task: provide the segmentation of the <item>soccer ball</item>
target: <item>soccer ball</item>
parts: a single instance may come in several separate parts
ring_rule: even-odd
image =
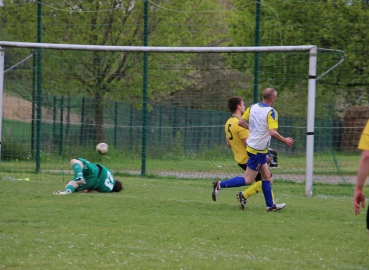
[[[108,151],[108,145],[106,143],[100,142],[102,143],[98,143],[96,146],[96,151],[101,155],[105,155]]]

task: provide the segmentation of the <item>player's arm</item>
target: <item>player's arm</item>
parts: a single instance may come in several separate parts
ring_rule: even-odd
[[[277,112],[273,109],[268,114],[268,123],[269,135],[274,138],[290,147],[292,146],[294,142],[292,138],[288,137],[284,137],[280,134],[279,134],[277,130],[278,128],[278,116]]]
[[[249,125],[248,125],[247,121],[249,118],[250,111],[250,107],[248,107],[245,112],[239,120],[238,123],[238,125],[246,129],[249,129]]]
[[[240,126],[246,129],[250,128],[249,127],[245,119],[241,118],[240,117],[238,124]]]
[[[353,201],[354,205],[354,213],[359,215],[360,211],[360,204],[364,209],[365,205],[365,197],[363,192],[363,188],[366,180],[369,173],[369,119],[360,138],[359,144],[358,148],[363,151],[361,155],[359,166],[358,170],[356,183],[355,185]]]
[[[362,153],[360,161],[359,166],[357,177],[357,181],[355,187],[355,189],[363,190],[364,184],[365,186],[366,179],[369,173],[369,150],[366,150],[362,152]]]
[[[288,137],[284,137],[278,133],[279,132],[275,129],[269,129],[269,135],[272,137],[285,144],[289,147],[291,147],[292,146],[294,142],[292,138]]]
[[[249,135],[249,130],[244,128],[240,126],[238,126],[237,129],[238,136],[241,140],[242,143],[246,150],[247,143],[247,139]]]
[[[363,188],[366,180],[369,173],[369,150],[366,150],[362,152],[362,153],[359,165],[359,167],[357,175],[356,185],[355,185],[353,201],[354,205],[354,213],[359,215],[360,211],[360,205],[363,209],[365,206],[365,197],[363,192]]]

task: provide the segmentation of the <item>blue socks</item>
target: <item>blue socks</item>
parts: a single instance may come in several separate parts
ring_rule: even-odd
[[[220,186],[222,188],[228,188],[244,186],[246,185],[246,182],[243,176],[237,176],[227,180],[221,181]]]
[[[262,181],[262,189],[264,196],[267,208],[268,207],[273,207],[274,204],[273,199],[272,192],[272,188],[270,184],[270,181]]]

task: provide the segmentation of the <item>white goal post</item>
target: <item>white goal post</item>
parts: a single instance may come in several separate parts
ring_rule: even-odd
[[[92,45],[68,44],[35,43],[23,42],[18,42],[0,41],[0,154],[1,152],[2,124],[2,113],[4,78],[4,51],[3,47],[32,48],[41,49],[70,50],[99,51],[132,52],[153,52],[164,53],[168,52],[175,53],[248,53],[271,52],[291,52],[304,51],[309,52],[308,85],[308,99],[307,122],[306,145],[306,184],[305,193],[308,197],[312,196],[313,176],[314,133],[315,106],[316,86],[317,53],[318,49],[316,45],[286,46],[268,46],[246,47],[161,47],[139,46],[114,46]]]

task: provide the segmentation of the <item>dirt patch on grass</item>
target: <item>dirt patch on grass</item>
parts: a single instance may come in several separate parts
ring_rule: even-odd
[[[32,122],[32,103],[29,101],[3,93],[3,109],[2,107],[3,114],[3,118],[19,121],[26,122]],[[52,122],[54,117],[54,113],[52,108],[42,107],[42,122]],[[75,124],[81,123],[81,118],[78,114],[71,113],[69,122]],[[60,111],[57,109],[56,122],[60,122]],[[67,112],[63,112],[63,118],[65,122],[67,118]],[[37,116],[35,114],[35,119]]]

